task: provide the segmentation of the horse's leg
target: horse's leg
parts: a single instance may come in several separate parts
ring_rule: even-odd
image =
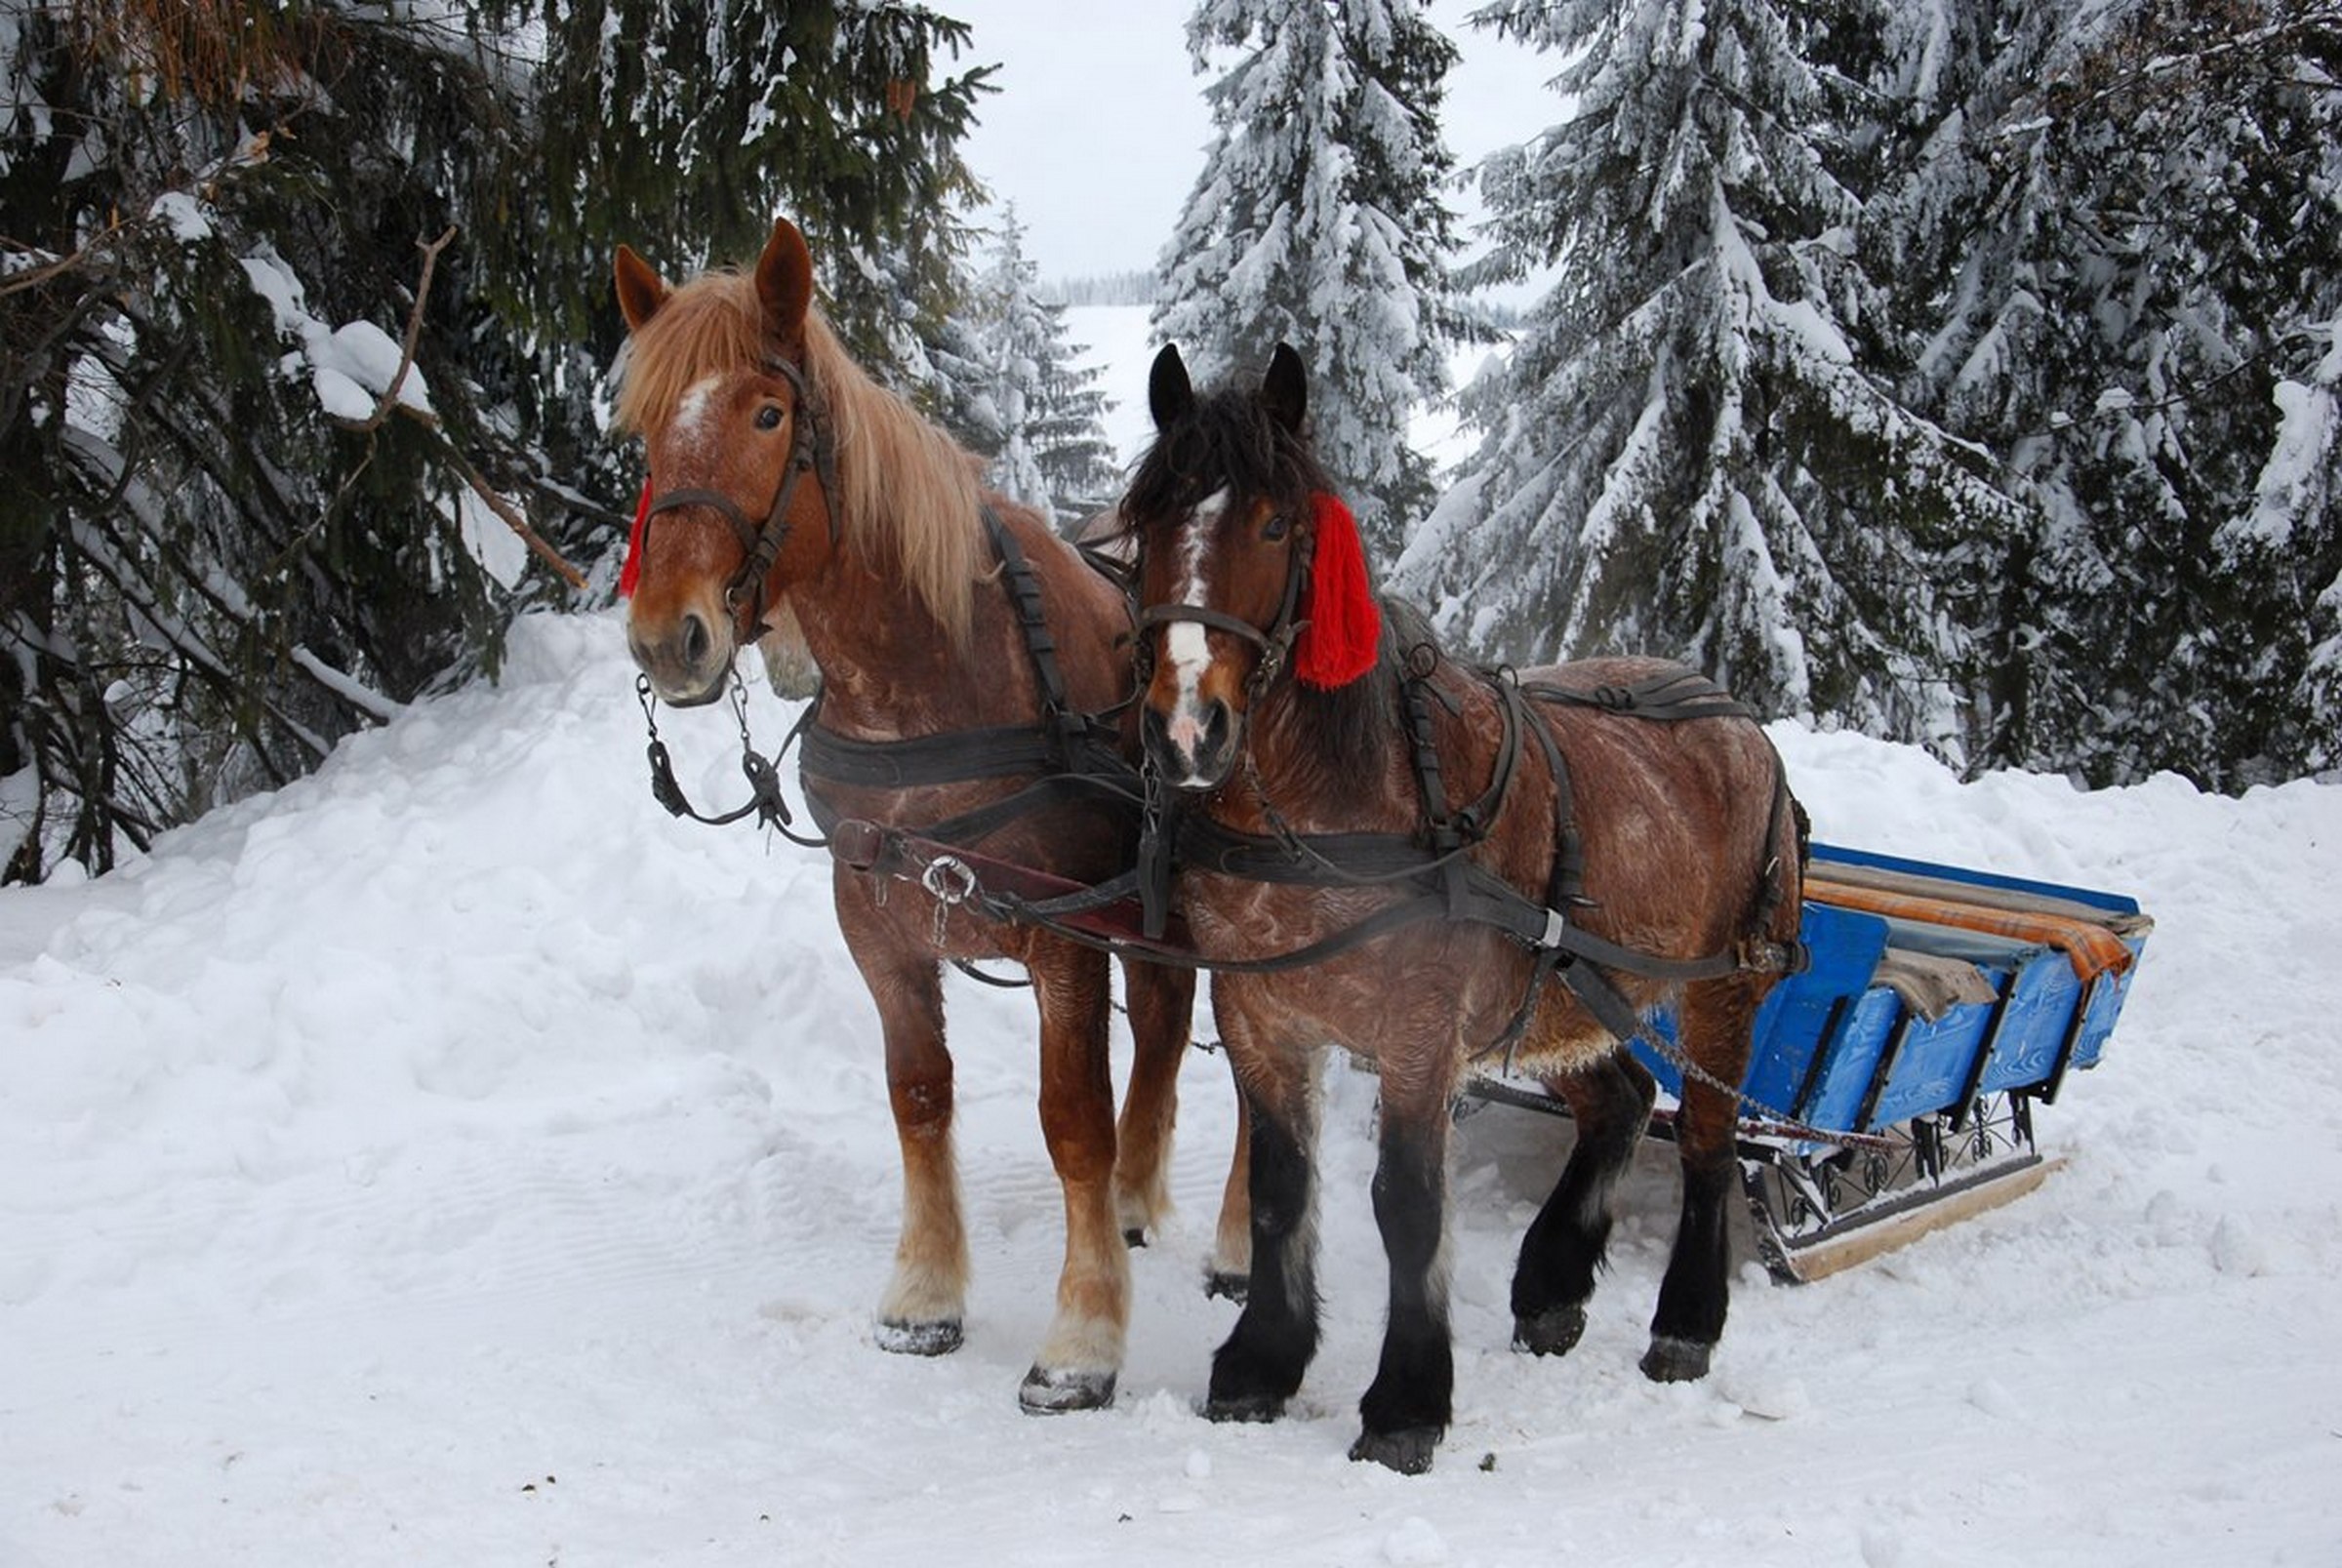
[[[1319,1307],[1314,1277],[1316,1231],[1314,1166],[1318,1111],[1315,1079],[1318,1051],[1297,1048],[1272,1059],[1260,1054],[1223,999],[1228,987],[1224,982],[1215,991],[1222,1036],[1235,1065],[1248,1123],[1250,1270],[1244,1305],[1232,1332],[1214,1356],[1205,1412],[1213,1420],[1268,1421],[1275,1419],[1298,1387],[1316,1347]]]
[[[1694,1381],[1706,1375],[1722,1331],[1728,1307],[1728,1213],[1736,1183],[1736,1097],[1696,1080],[1686,1081],[1677,1126],[1683,1207],[1651,1326],[1652,1339],[1640,1365],[1646,1377],[1659,1382]],[[1743,976],[1697,983],[1685,987],[1680,1010],[1681,1039],[1688,1058],[1723,1082],[1739,1085],[1747,1065],[1751,1026],[1762,983]]]
[[[1353,1460],[1372,1460],[1406,1475],[1426,1472],[1451,1417],[1454,1374],[1449,1321],[1445,1249],[1446,1149],[1450,1115],[1450,1087],[1446,1074],[1393,1070],[1393,1058],[1386,1054],[1381,1083],[1380,1148],[1372,1191],[1374,1213],[1386,1249],[1389,1270],[1388,1314],[1378,1372],[1360,1403],[1362,1432],[1349,1453]]]
[[[1240,1084],[1236,1084],[1237,1117],[1233,1152],[1216,1228],[1215,1245],[1206,1277],[1206,1297],[1223,1297],[1242,1304],[1247,1298],[1252,1262],[1251,1195],[1250,1179],[1252,1116]]]
[[[888,941],[883,929],[847,923],[849,945],[879,1010],[884,1034],[886,1074],[903,1165],[904,1213],[892,1276],[880,1303],[877,1343],[887,1350],[930,1356],[955,1350],[960,1345],[969,1261],[952,1144],[953,1067],[946,1043],[942,986],[937,965],[931,954],[907,954]]]
[[[1512,1285],[1514,1347],[1539,1354],[1564,1354],[1579,1341],[1612,1226],[1611,1197],[1645,1130],[1656,1092],[1650,1073],[1630,1056],[1620,1051],[1547,1085],[1569,1104],[1576,1141],[1560,1178],[1523,1237]]]
[[[1044,1137],[1063,1190],[1067,1230],[1055,1317],[1019,1393],[1027,1411],[1048,1413],[1102,1407],[1111,1402],[1123,1352],[1130,1299],[1130,1266],[1113,1208],[1114,1106],[1108,1044],[1109,978],[1105,955],[1060,943],[1038,948],[1029,964],[1040,1017],[1040,1114]]]
[[[1189,1042],[1195,982],[1191,970],[1125,960],[1123,969],[1133,1049],[1132,1070],[1118,1124],[1114,1181],[1114,1208],[1126,1244],[1142,1246],[1170,1214],[1169,1172],[1177,1110],[1178,1078]]]

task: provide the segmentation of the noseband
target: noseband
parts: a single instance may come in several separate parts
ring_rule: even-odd
[[[645,511],[645,523],[664,512],[695,506],[710,508],[724,517],[742,545],[746,559],[725,586],[725,606],[735,619],[735,642],[753,642],[765,611],[765,580],[790,533],[789,505],[798,483],[807,471],[817,472],[833,546],[840,537],[835,496],[837,482],[835,444],[804,373],[786,359],[768,358],[763,368],[788,382],[795,396],[794,432],[788,463],[761,527],[752,523],[730,496],[707,488],[679,488],[655,496]]]

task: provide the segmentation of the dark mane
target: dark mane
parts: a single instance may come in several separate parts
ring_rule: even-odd
[[[1272,420],[1255,395],[1227,386],[1199,396],[1190,416],[1169,431],[1161,431],[1140,461],[1124,509],[1134,528],[1148,520],[1180,516],[1224,484],[1241,493],[1297,499],[1318,490],[1333,491],[1336,485],[1301,438]]]
[[[1242,496],[1269,496],[1297,507],[1314,492],[1339,493],[1337,485],[1303,439],[1272,418],[1254,393],[1225,386],[1198,397],[1190,416],[1156,437],[1139,462],[1122,507],[1122,532],[1144,556],[1151,532],[1159,532],[1224,486]],[[1430,635],[1420,614],[1399,618],[1387,613],[1393,601],[1383,600],[1386,612],[1378,663],[1364,677],[1330,692],[1289,681],[1294,712],[1304,729],[1331,758],[1355,759],[1371,756],[1392,736],[1396,672],[1408,651]],[[1365,774],[1344,772],[1341,779],[1370,792]],[[1368,568],[1380,600],[1379,574],[1370,558]]]

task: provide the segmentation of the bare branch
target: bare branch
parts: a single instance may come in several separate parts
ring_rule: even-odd
[[[458,230],[452,225],[435,240],[417,243],[423,254],[423,266],[403,341],[399,365],[369,419],[361,422],[336,421],[355,433],[370,434],[379,431],[395,411],[413,418],[445,436],[437,417],[428,411],[400,401],[397,393],[414,365],[438,257],[453,241]],[[586,587],[586,576],[538,534],[523,513],[499,494],[452,441],[445,441],[445,457],[476,496],[516,534],[530,550],[552,567],[575,590]]]
[[[405,331],[398,367],[379,398],[373,414],[363,422],[336,421],[344,427],[360,434],[379,430],[398,408],[431,425],[437,425],[436,416],[424,409],[399,403],[399,393],[414,365],[438,257],[456,236],[457,228],[451,224],[435,241],[417,241],[424,258],[421,275]]]

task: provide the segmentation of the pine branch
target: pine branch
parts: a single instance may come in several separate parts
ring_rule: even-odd
[[[394,412],[406,414],[442,436],[442,456],[489,509],[507,525],[531,551],[553,568],[574,590],[586,587],[586,576],[538,534],[524,514],[498,494],[476,467],[445,433],[435,413],[401,401],[398,394],[413,369],[438,259],[459,232],[453,224],[434,240],[417,242],[423,254],[422,270],[403,338],[399,365],[379,398],[373,414],[363,421],[335,421],[345,429],[368,436],[380,431]]]

